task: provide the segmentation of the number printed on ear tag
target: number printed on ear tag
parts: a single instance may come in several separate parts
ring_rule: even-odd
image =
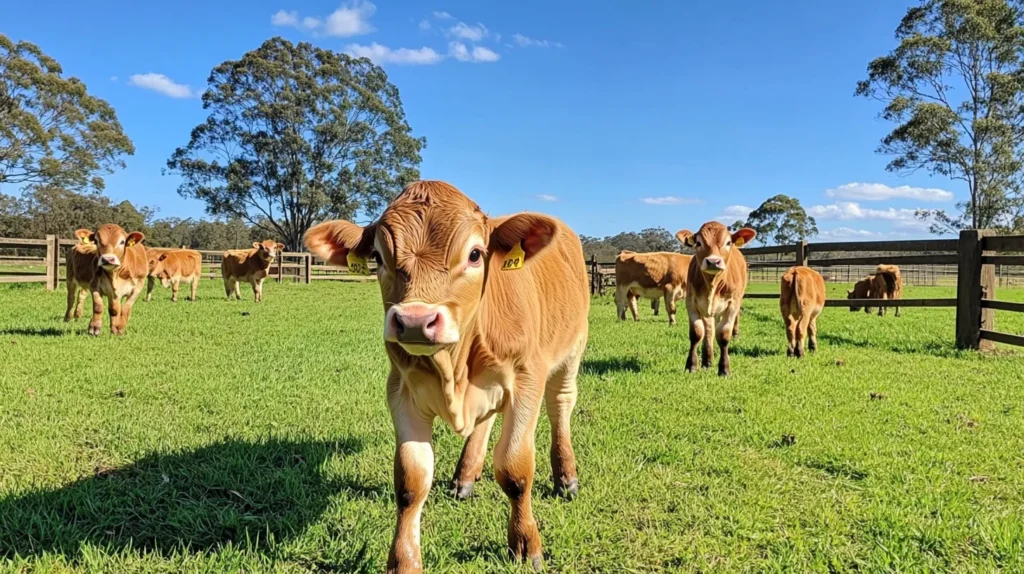
[[[355,255],[351,250],[346,256],[349,272],[353,274],[369,276],[370,272],[366,259]]]
[[[525,260],[525,253],[520,244],[516,244],[507,254],[503,262],[501,269],[503,270],[513,270],[520,269],[523,267]]]

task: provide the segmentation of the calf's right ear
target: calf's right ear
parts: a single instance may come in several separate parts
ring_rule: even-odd
[[[81,243],[87,244],[95,242],[94,233],[87,229],[77,229],[74,234],[76,238],[78,238]]]
[[[367,258],[372,250],[376,228],[376,224],[370,225],[365,228],[344,220],[335,220],[321,223],[309,229],[304,236],[304,243],[308,250],[315,255],[336,265],[343,266],[348,266],[347,255],[351,252],[360,257]]]
[[[694,233],[686,229],[684,229],[679,231],[675,234],[676,238],[683,244],[689,247],[694,247],[696,243]]]

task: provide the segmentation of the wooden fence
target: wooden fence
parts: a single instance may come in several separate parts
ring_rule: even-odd
[[[43,283],[47,290],[57,289],[64,274],[66,250],[76,244],[76,240],[59,238],[49,234],[45,239],[0,238],[0,283]],[[285,252],[273,262],[268,278],[281,282],[288,280],[307,284],[319,280],[342,280],[355,281],[372,280],[376,278],[349,274],[347,268],[330,265],[309,253],[303,252]],[[203,278],[219,280],[223,251],[198,250],[203,256]]]
[[[827,299],[826,307],[956,307],[956,344],[958,348],[987,350],[993,348],[993,342],[1024,346],[1024,336],[995,331],[994,310],[1024,312],[1024,304],[995,300],[995,294],[998,283],[996,266],[1024,266],[1024,255],[998,255],[1008,252],[1024,253],[1024,236],[996,236],[988,230],[963,230],[958,239],[941,239],[893,241],[811,243],[804,241],[797,244],[743,249],[750,270],[771,269],[781,271],[795,265],[804,265],[824,270],[835,267],[875,266],[879,264],[893,264],[906,268],[910,266],[956,266],[957,294],[956,298],[927,298],[888,300],[868,299]],[[602,294],[610,277],[614,281],[614,263],[599,263],[593,256],[588,263],[592,294]],[[748,293],[746,298],[777,299],[778,293]],[[832,257],[837,253],[871,253],[867,255],[851,257]],[[778,255],[775,261],[754,260],[763,255]]]

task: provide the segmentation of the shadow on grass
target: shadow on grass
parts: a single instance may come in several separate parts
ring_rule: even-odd
[[[12,328],[0,330],[0,336],[27,336],[50,337],[58,337],[71,334],[71,332],[51,327],[46,328]]]
[[[640,361],[635,357],[614,357],[605,359],[591,359],[585,360],[581,363],[580,370],[582,374],[599,376],[615,372],[631,372],[636,373],[641,371],[642,365]]]
[[[730,355],[742,356],[746,357],[757,358],[769,356],[775,356],[783,354],[783,349],[776,347],[772,347],[760,345],[741,344],[736,346],[730,345],[729,350]],[[716,356],[720,351],[716,346]],[[785,344],[784,338],[781,345]]]
[[[276,440],[254,442],[229,441],[182,453],[151,455],[120,469],[100,469],[92,476],[63,487],[0,498],[0,558],[26,557],[46,553],[60,553],[75,561],[86,544],[116,551],[131,549],[167,554],[184,549],[197,553],[227,544],[258,549],[266,546],[269,539],[279,542],[301,534],[325,512],[331,496],[341,492],[370,497],[384,496],[387,488],[341,480],[326,480],[321,473],[324,462],[332,456],[345,456],[360,451],[363,444],[353,438],[334,442],[296,442]],[[365,553],[354,550],[351,560],[365,560]],[[359,564],[345,564],[343,570],[359,569]]]
[[[870,341],[863,339],[853,339],[844,335],[832,333],[825,333],[819,332],[818,337],[821,341],[825,341],[831,345],[864,348],[875,346]]]

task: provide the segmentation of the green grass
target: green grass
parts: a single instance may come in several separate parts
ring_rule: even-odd
[[[551,497],[547,420],[541,419],[534,498],[549,572],[969,571],[1024,571],[1024,350],[983,355],[953,350],[953,309],[904,309],[901,319],[828,308],[820,320],[820,352],[801,361],[786,359],[782,324],[775,300],[747,300],[729,378],[685,373],[686,327],[671,328],[642,305],[642,323],[616,323],[613,302],[596,298],[573,427],[582,491],[572,504]],[[170,304],[168,289],[137,307],[126,338],[84,336],[87,319],[64,325],[64,292],[46,293],[38,285],[0,288],[0,570],[122,572],[382,571],[394,527],[391,477],[393,436],[383,394],[387,363],[379,340],[382,312],[375,284],[266,285],[264,304],[225,301],[218,283],[205,281],[197,303]],[[503,555],[508,506],[488,463],[474,499],[460,504],[444,494],[462,442],[437,424],[435,485],[424,511],[422,540],[428,572],[507,572],[526,571]],[[1024,333],[1024,316],[997,312],[998,330]],[[905,297],[952,297],[949,288],[907,288]],[[1002,290],[998,298],[1024,301],[1024,291]],[[772,284],[751,286],[760,291],[779,289]]]

